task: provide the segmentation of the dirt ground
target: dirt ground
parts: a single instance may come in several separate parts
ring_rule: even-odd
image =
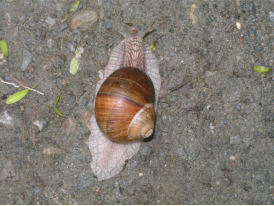
[[[32,87],[38,84],[37,90],[44,93],[44,95],[31,91],[23,100],[11,105],[5,105],[6,98],[20,89],[0,81],[0,203],[5,204],[274,204],[274,159],[274,109],[274,84],[273,71],[263,74],[253,72],[253,65],[263,65],[273,69],[274,25],[274,1],[224,0],[207,1],[161,0],[81,0],[76,14],[86,9],[94,9],[97,20],[86,29],[73,28],[69,19],[60,25],[60,19],[67,13],[74,1],[60,0],[0,0],[0,38],[7,41],[9,48],[9,66],[6,58],[0,53],[0,76],[4,82],[19,84],[16,79],[26,86]],[[159,62],[162,81],[161,95],[158,104],[157,119],[153,138],[141,144],[140,152],[127,162],[123,170],[116,176],[108,180],[98,181],[92,172],[90,165],[92,158],[88,147],[89,131],[82,119],[82,114],[89,109],[93,113],[92,107],[95,96],[95,85],[108,61],[111,51],[123,38],[116,31],[126,32],[132,25],[140,29],[156,29],[144,39],[148,46],[157,40],[155,53]],[[80,61],[81,69],[74,76],[69,73],[70,61],[78,45],[83,45],[85,49]],[[60,98],[58,108],[67,118],[60,117],[54,110],[55,101],[63,87],[64,79],[68,84]],[[71,118],[76,129],[65,128],[66,119]]]

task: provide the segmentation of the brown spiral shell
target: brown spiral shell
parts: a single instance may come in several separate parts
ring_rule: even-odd
[[[153,132],[155,117],[155,113],[153,105],[155,98],[155,93],[153,84],[149,76],[143,71],[137,68],[131,67],[125,67],[117,70],[110,75],[103,83],[98,91],[95,103],[95,115],[98,126],[113,142],[125,142],[141,138],[148,138]]]

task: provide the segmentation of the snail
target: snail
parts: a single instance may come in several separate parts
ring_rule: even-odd
[[[97,82],[96,89],[97,94],[94,105],[95,115],[91,116],[84,114],[83,119],[90,122],[85,124],[90,124],[89,128],[91,132],[89,139],[89,148],[93,159],[91,165],[92,171],[97,177],[99,181],[110,178],[118,174],[122,170],[126,160],[130,159],[137,153],[144,138],[150,137],[153,133],[155,117],[155,110],[157,107],[157,103],[161,82],[158,62],[155,56],[149,48],[143,41],[143,37],[147,32],[139,32],[135,27],[129,32],[125,33],[121,33],[124,37],[120,44],[113,49],[104,72],[104,78]]]

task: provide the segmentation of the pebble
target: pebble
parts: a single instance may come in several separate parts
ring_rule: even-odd
[[[268,13],[269,21],[274,22],[274,12],[272,11],[271,11]]]
[[[91,133],[92,132],[88,131],[84,133],[85,138],[86,137],[89,137]]]
[[[238,30],[239,29],[240,31],[241,27],[241,23],[240,22],[236,22],[236,26]]]
[[[258,136],[259,134],[259,132],[258,131],[254,131],[253,134],[253,136]]]
[[[23,57],[21,69],[22,71],[26,71],[27,70],[29,65],[33,58],[33,56],[28,50],[24,49],[23,50]]]
[[[103,7],[101,7],[99,15],[100,17],[100,19],[104,19],[105,15],[105,11],[104,11]]]
[[[230,156],[230,159],[234,161],[236,159],[235,156]]]
[[[65,123],[65,131],[67,135],[71,135],[69,134],[74,133],[77,128],[77,124],[73,119],[69,118],[68,117]]]
[[[77,193],[78,193],[84,190],[93,186],[94,182],[94,177],[90,174],[88,174],[86,175],[82,177],[81,176],[77,185],[76,192]]]
[[[79,140],[82,140],[84,137],[82,132],[79,132],[79,133],[76,138]]]
[[[75,95],[71,95],[69,100],[70,104],[71,104],[75,103],[76,99],[76,96]]]
[[[70,28],[73,30],[88,30],[92,29],[95,25],[95,24],[98,20],[98,16],[97,11],[91,8],[87,8],[87,9],[81,11],[77,14],[71,19],[71,23]]]
[[[54,44],[54,40],[52,39],[48,39],[47,44],[47,45],[49,49],[53,48]]]
[[[46,147],[48,148],[43,148],[43,154],[50,155],[57,154],[61,154],[61,150],[59,148],[51,147]]]
[[[7,110],[5,110],[5,111],[1,113],[0,118],[0,123],[2,123],[8,125],[14,125],[14,118],[9,115]]]
[[[49,15],[46,20],[46,23],[50,25],[48,26],[53,26],[56,22],[56,20],[55,19],[50,17]]]
[[[170,98],[170,102],[175,102],[179,99],[178,96],[173,96]]]
[[[61,32],[62,32],[68,28],[68,24],[63,24],[59,25],[56,29],[56,32],[60,33]]]
[[[75,47],[72,45],[74,44],[68,43],[67,42],[66,46],[73,54],[75,51]]]
[[[242,142],[242,138],[241,137],[237,135],[238,136],[231,136],[230,139],[230,144],[235,145],[237,145],[241,143]]]
[[[11,161],[7,161],[6,165],[4,167],[1,172],[1,180],[5,180],[9,177],[13,177],[16,176],[16,175],[13,165]]]
[[[137,165],[137,161],[134,161],[130,166],[131,168],[135,168],[138,164]]]
[[[40,39],[42,31],[39,29],[37,29],[36,32],[35,36],[35,40],[38,41]]]
[[[75,165],[81,163],[82,161],[82,156],[81,152],[77,149],[76,148],[73,152],[73,162]]]
[[[36,186],[35,188],[34,186],[34,194],[36,195],[40,193],[43,189],[41,188]]]
[[[39,131],[43,131],[47,125],[48,123],[44,120],[37,120],[32,123],[37,126],[39,130]]]
[[[83,105],[86,106],[87,106],[89,101],[88,98],[84,97],[82,101]]]
[[[98,72],[100,80],[101,79],[105,78],[104,77],[104,72],[101,68]]]
[[[92,162],[92,155],[91,157],[90,153],[85,156],[86,163],[88,163]]]
[[[107,29],[111,29],[112,27],[112,25],[108,20],[105,24],[105,28]]]
[[[82,118],[87,128],[91,131],[91,129],[92,129],[90,125],[91,125],[90,121],[92,114],[90,111],[86,111],[82,114]]]
[[[17,25],[16,27],[8,28],[6,30],[6,40],[9,41],[17,39],[19,35],[19,30]]]
[[[58,33],[54,30],[50,33],[54,36],[56,36],[60,33]]]

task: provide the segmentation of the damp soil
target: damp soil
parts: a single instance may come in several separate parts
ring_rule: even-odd
[[[39,84],[35,89],[45,94],[43,95],[32,91],[23,99],[12,105],[5,105],[6,98],[20,89],[0,81],[0,203],[5,204],[274,204],[274,159],[274,117],[273,72],[265,73],[254,73],[253,65],[262,65],[273,69],[274,27],[274,1],[232,0],[198,1],[116,0],[81,0],[76,14],[88,8],[94,10],[98,20],[85,27],[71,26],[71,18],[60,24],[61,17],[67,13],[74,1],[58,0],[0,0],[0,38],[7,41],[9,48],[9,57],[8,62],[0,51],[0,76],[3,81],[32,87]],[[100,181],[93,175],[90,165],[92,158],[88,146],[89,131],[82,119],[82,114],[89,109],[93,113],[92,107],[95,97],[95,85],[108,61],[111,51],[123,39],[116,31],[125,32],[133,26],[140,30],[156,29],[144,39],[149,46],[157,39],[155,53],[159,62],[162,81],[161,93],[158,104],[156,125],[153,137],[141,144],[140,150],[132,159],[128,160],[122,171],[111,179]],[[75,55],[75,49],[82,44],[85,50],[80,60],[80,70],[73,76],[69,71],[71,58]],[[58,109],[66,118],[59,116],[54,109],[56,99],[64,86],[64,80],[68,83],[58,103]],[[70,124],[64,124],[69,118]]]

